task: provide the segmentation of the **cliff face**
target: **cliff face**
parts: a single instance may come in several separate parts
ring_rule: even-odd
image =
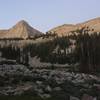
[[[28,23],[23,20],[19,22],[11,28],[7,30],[0,30],[0,38],[21,38],[25,39],[29,37],[33,37],[39,35],[41,35],[43,33],[31,27]]]
[[[98,18],[96,18],[85,22],[74,25],[70,24],[65,24],[54,28],[49,31],[49,32],[54,33],[54,32],[59,36],[65,36],[70,33],[71,35],[71,31],[74,31],[85,26],[91,28],[89,29],[94,29],[95,32],[100,32],[100,17]]]

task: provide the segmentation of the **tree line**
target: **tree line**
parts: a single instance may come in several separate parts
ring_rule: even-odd
[[[92,29],[89,29],[89,27],[83,27],[82,29],[78,29],[78,30],[72,32],[72,35],[68,36],[59,37],[57,36],[54,38],[52,40],[41,43],[31,43],[26,45],[22,47],[11,46],[14,44],[11,44],[7,46],[0,47],[0,52],[2,52],[2,57],[9,59],[14,59],[19,63],[26,65],[29,65],[29,56],[33,57],[38,56],[36,57],[40,58],[41,62],[49,62],[53,64],[55,63],[66,64],[66,63],[75,65],[73,64],[79,63],[79,71],[84,72],[96,72],[100,71],[100,43],[100,33],[96,32]],[[75,40],[75,48],[73,52],[67,53],[67,49],[70,48],[71,45],[73,45],[70,40]],[[50,34],[48,34],[44,36],[50,36]],[[56,35],[54,34],[53,34],[54,36]],[[53,51],[57,50],[56,51],[56,52]]]

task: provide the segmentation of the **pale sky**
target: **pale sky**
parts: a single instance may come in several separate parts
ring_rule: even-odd
[[[21,20],[25,20],[33,27],[43,32],[45,32],[54,27],[64,24],[73,24],[86,21],[93,18],[100,17],[100,0],[0,0],[0,29],[2,29],[6,28],[6,29],[11,27],[19,21]]]

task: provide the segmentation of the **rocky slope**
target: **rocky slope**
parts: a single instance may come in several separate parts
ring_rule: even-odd
[[[100,100],[100,78],[99,76],[86,74],[80,73],[67,72],[64,68],[64,70],[53,70],[41,69],[43,70],[35,69],[31,69],[31,71],[28,67],[21,65],[2,65],[4,66],[0,66],[0,95],[5,95],[3,96],[10,95],[23,95],[21,94],[27,95],[31,95],[36,96],[36,95],[42,98],[54,98],[52,99],[54,100],[62,100],[60,99],[67,100]],[[90,99],[91,98],[93,99]]]
[[[91,28],[89,29],[94,29],[95,32],[100,32],[100,17],[93,19],[85,22],[74,25],[70,24],[65,24],[57,27],[50,30],[49,32],[54,33],[55,32],[58,36],[62,36],[62,35],[66,36],[64,35],[72,34],[71,31],[74,31],[81,28],[85,26]]]
[[[0,38],[21,38],[25,39],[31,37],[38,36],[36,35],[40,35],[43,33],[31,27],[26,21],[22,20],[19,22],[11,28],[7,30],[0,30]]]

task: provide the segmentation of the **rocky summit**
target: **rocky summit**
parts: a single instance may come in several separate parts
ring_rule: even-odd
[[[21,38],[25,39],[35,37],[33,36],[38,36],[42,34],[43,33],[39,31],[30,26],[26,21],[22,20],[20,21],[15,25],[11,28],[7,30],[0,30],[0,38],[3,38],[1,39],[6,38]]]

